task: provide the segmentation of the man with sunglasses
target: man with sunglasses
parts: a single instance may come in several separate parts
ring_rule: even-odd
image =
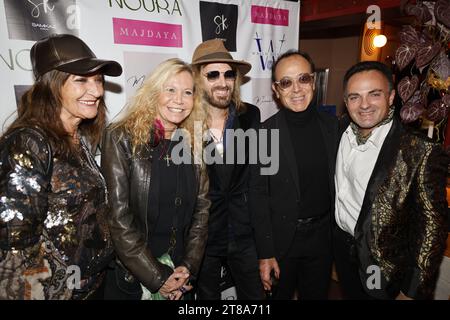
[[[201,98],[202,107],[208,114],[206,125],[210,139],[208,146],[213,146],[214,162],[208,165],[210,191],[209,196],[212,203],[210,210],[208,233],[208,240],[202,265],[197,282],[197,298],[203,300],[216,300],[221,298],[221,271],[222,265],[227,265],[235,285],[238,299],[255,300],[264,298],[264,292],[259,277],[257,255],[250,222],[250,215],[248,205],[248,186],[250,178],[249,151],[248,144],[244,151],[237,148],[231,149],[227,139],[229,129],[258,130],[260,122],[260,116],[259,109],[255,106],[242,102],[240,98],[240,86],[244,75],[250,71],[251,65],[247,62],[235,60],[225,47],[223,41],[218,39],[214,39],[203,42],[195,49],[192,60],[197,93]],[[238,153],[240,157],[245,153],[245,163],[229,163],[228,159],[235,159]],[[234,153],[230,158],[230,152]]]
[[[260,275],[265,289],[272,292],[272,298],[285,300],[292,299],[296,290],[299,299],[327,299],[332,261],[330,220],[334,206],[334,170],[337,145],[338,126],[336,117],[326,113],[319,112],[313,100],[315,87],[314,65],[308,54],[292,50],[280,55],[272,68],[272,89],[281,108],[279,112],[264,122],[261,128],[279,131],[280,164],[278,173],[271,176],[261,176],[256,186],[252,187],[250,196],[252,212],[256,213],[252,218],[255,229],[255,235],[259,260]],[[278,278],[278,284],[274,287],[273,281]]]
[[[336,163],[336,200],[335,225],[333,229],[333,238],[336,268],[343,293],[346,299],[432,299],[447,236],[446,223],[447,207],[445,193],[448,159],[439,145],[406,129],[394,115],[394,101],[395,93],[391,70],[381,62],[365,61],[352,66],[344,75],[344,98],[349,116],[342,120],[342,133]]]

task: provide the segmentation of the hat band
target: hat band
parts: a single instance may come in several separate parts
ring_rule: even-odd
[[[199,57],[196,61],[211,60],[215,60],[220,59],[220,60],[224,59],[229,60],[234,60],[230,54],[226,52],[216,52],[214,53],[213,53]],[[194,63],[196,63],[195,61]]]

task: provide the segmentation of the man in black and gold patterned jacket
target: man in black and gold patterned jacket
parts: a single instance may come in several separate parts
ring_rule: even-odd
[[[344,78],[344,98],[350,118],[342,127],[343,131],[337,156],[335,181],[336,187],[336,198],[335,225],[333,235],[335,262],[340,284],[345,297],[351,299],[431,299],[433,294],[447,237],[445,189],[448,159],[440,145],[407,130],[394,116],[393,102],[395,94],[390,68],[380,62],[360,62],[349,69]]]

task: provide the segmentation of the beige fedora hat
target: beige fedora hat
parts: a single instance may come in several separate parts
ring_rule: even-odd
[[[194,52],[192,59],[192,65],[199,65],[211,63],[226,63],[236,65],[242,76],[249,72],[251,68],[251,64],[244,61],[234,60],[230,53],[225,47],[223,41],[220,39],[211,39],[204,42],[197,46]]]

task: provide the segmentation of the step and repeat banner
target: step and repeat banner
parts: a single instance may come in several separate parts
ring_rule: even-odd
[[[29,51],[35,41],[54,33],[68,33],[78,36],[85,41],[99,58],[116,60],[122,65],[124,73],[118,78],[106,77],[106,102],[109,109],[109,119],[113,120],[155,66],[167,58],[178,57],[190,63],[195,47],[203,41],[215,38],[224,39],[225,45],[235,59],[249,61],[252,65],[248,80],[242,87],[243,100],[257,105],[261,111],[262,121],[277,112],[271,90],[271,66],[279,54],[298,47],[299,25],[299,3],[294,2],[270,0],[211,0],[207,1],[193,0],[0,0],[0,85],[1,91],[0,132],[4,131],[16,116],[17,103],[21,96],[33,83]],[[228,270],[224,267],[221,273],[222,299],[235,299],[236,295]]]
[[[268,0],[211,0],[207,1],[195,0],[0,0],[0,82],[2,97],[0,112],[1,132],[14,119],[18,100],[22,94],[33,82],[29,52],[31,47],[36,40],[54,33],[68,33],[78,36],[86,42],[99,58],[117,60],[124,68],[122,76],[116,78],[106,77],[106,102],[109,109],[109,119],[113,120],[148,74],[159,63],[167,58],[178,57],[190,63],[195,47],[203,41],[214,38],[224,39],[227,48],[235,59],[246,60],[252,64],[252,69],[249,74],[250,79],[242,87],[243,100],[255,104],[260,108],[263,120],[276,112],[270,87],[271,66],[278,55],[289,49],[298,48],[299,24],[299,2]]]

